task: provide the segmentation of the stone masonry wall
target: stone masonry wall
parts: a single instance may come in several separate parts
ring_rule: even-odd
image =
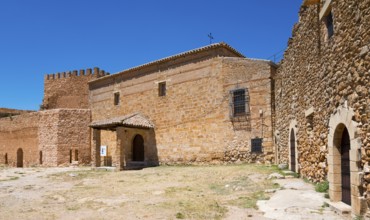
[[[20,147],[23,151],[23,166],[27,167],[36,165],[49,166],[70,165],[70,150],[72,150],[72,156],[74,161],[76,150],[78,150],[78,160],[79,164],[90,164],[90,130],[88,126],[91,119],[90,110],[68,109],[58,109],[24,114],[0,119],[0,164],[6,164],[10,166],[16,166],[17,162],[17,151]]]
[[[93,121],[139,112],[149,118],[155,124],[155,139],[159,162],[171,164],[176,163],[212,163],[246,161],[272,161],[274,157],[272,150],[271,107],[271,81],[270,77],[272,72],[271,64],[265,61],[255,61],[239,58],[216,58],[199,61],[196,57],[192,60],[183,65],[178,65],[173,68],[160,68],[160,71],[154,70],[140,70],[115,77],[115,76],[90,84],[90,96]],[[229,90],[239,87],[249,87],[252,114],[248,121],[232,123],[230,119],[230,109],[229,105],[230,95]],[[261,121],[266,125],[263,135],[264,139],[264,154],[250,154],[250,137],[262,136]],[[158,82],[166,81],[167,90],[166,96],[158,97]],[[120,92],[120,104],[115,107],[113,99],[115,92]],[[259,114],[260,109],[264,112],[261,118]],[[102,144],[105,138],[102,134]]]
[[[39,132],[40,148],[43,152],[44,161],[44,165],[49,166],[69,165],[71,161],[78,161],[79,164],[89,164],[91,160],[90,152],[90,130],[88,126],[91,119],[90,110],[76,109],[54,109],[56,110],[42,111],[40,113],[40,120],[39,124],[40,128]]]
[[[74,108],[81,109],[89,109],[89,99],[88,101],[89,94],[88,83],[89,81],[110,74],[100,69],[95,67],[92,73],[92,69],[82,70],[79,71],[75,70],[71,72],[65,72],[53,74],[49,74],[45,75],[44,84],[44,96],[43,103],[40,109]]]
[[[325,22],[319,20],[319,13],[322,9],[323,4],[316,4],[308,6],[301,6],[299,22],[293,28],[292,37],[289,41],[287,49],[276,76],[276,88],[275,92],[276,106],[276,138],[278,142],[279,154],[279,163],[289,163],[289,128],[293,120],[297,122],[296,130],[299,170],[301,175],[316,182],[327,179],[329,150],[328,145],[328,136],[330,131],[334,129],[329,127],[329,121],[332,115],[336,114],[338,108],[343,107],[347,109],[353,109],[355,115],[352,119],[357,125],[354,139],[358,139],[361,147],[361,157],[359,165],[361,171],[370,161],[370,95],[370,55],[368,51],[370,46],[370,0],[332,0],[332,11],[334,23],[334,35],[329,39]],[[352,202],[357,202],[352,207],[361,207],[353,196],[353,191],[360,195],[367,188],[370,194],[370,185],[366,178],[362,188],[354,185],[363,180],[354,180],[358,174],[351,168]],[[351,161],[351,166],[356,167],[355,163]],[[355,154],[356,149],[352,149]],[[361,212],[356,210],[356,214]]]
[[[25,114],[3,118],[0,119],[0,164],[6,164],[5,158],[7,157],[7,164],[10,166],[16,166],[17,162],[17,151],[20,147],[23,151],[23,166],[31,166],[39,164],[38,143],[38,125],[39,117],[37,113],[28,113],[30,114]]]
[[[351,1],[338,0],[333,2],[334,29],[334,36],[328,40],[324,23],[318,20],[319,6],[315,5],[301,8],[300,15],[300,21],[294,26],[293,34],[278,71],[276,78],[276,128],[279,132],[281,162],[289,162],[288,151],[289,123],[295,118],[298,122],[298,141],[300,172],[305,176],[315,181],[322,181],[327,171],[325,167],[327,150],[328,122],[331,114],[335,113],[336,108],[347,103],[356,113],[355,121],[359,123],[360,136],[365,146],[370,147],[366,138],[366,134],[370,135],[369,116],[370,109],[369,88],[370,75],[369,64],[369,53],[360,57],[361,50],[365,47],[369,46],[370,38],[368,31],[370,29],[369,0]],[[313,107],[314,111],[312,123],[305,117],[305,111]]]

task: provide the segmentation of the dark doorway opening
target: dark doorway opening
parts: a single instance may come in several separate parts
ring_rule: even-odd
[[[132,160],[135,161],[144,161],[144,141],[142,136],[141,135],[137,135],[134,137],[133,144],[133,156]]]
[[[294,131],[295,130],[291,129],[290,140],[290,159],[291,171],[296,172],[296,155],[295,148],[296,148],[295,144],[296,140]]]
[[[5,165],[8,165],[8,154],[6,152],[4,158]]]
[[[23,151],[20,147],[17,151],[17,167],[23,167]]]
[[[69,163],[72,163],[72,149],[70,149],[69,156]]]
[[[39,164],[42,164],[43,162],[43,155],[42,151],[39,151]]]
[[[79,150],[75,149],[75,155],[74,160],[77,161],[78,161],[78,151]]]
[[[342,198],[342,202],[347,203],[345,204],[351,205],[351,192],[350,171],[350,160],[349,156],[350,144],[350,139],[349,134],[347,128],[345,128],[342,135],[341,142],[341,178]]]

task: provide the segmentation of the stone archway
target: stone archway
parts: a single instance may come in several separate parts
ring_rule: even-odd
[[[361,169],[359,166],[361,159],[360,151],[361,149],[361,141],[356,137],[357,129],[357,123],[352,120],[354,113],[351,108],[340,106],[342,107],[337,108],[335,113],[330,118],[329,124],[328,147],[329,154],[328,155],[328,170],[329,192],[331,201],[336,202],[342,202],[352,206],[352,213],[358,215],[362,213],[366,206],[365,201],[361,194],[360,190],[358,190],[361,185]]]
[[[132,160],[135,161],[144,161],[144,140],[142,136],[138,134],[134,137],[133,141],[132,152]]]
[[[289,128],[289,137],[288,141],[289,151],[289,169],[295,172],[299,173],[298,153],[297,142],[297,134],[298,130],[297,126],[297,122],[295,119],[291,121]]]
[[[17,151],[17,167],[23,167],[23,152],[22,148],[19,148]]]

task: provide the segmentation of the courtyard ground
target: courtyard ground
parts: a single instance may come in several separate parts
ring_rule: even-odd
[[[293,189],[284,183],[266,179],[268,175],[277,171],[276,167],[257,165],[228,165],[226,166],[162,166],[133,171],[112,172],[102,171],[94,171],[87,167],[49,168],[10,168],[0,167],[0,219],[135,219],[227,219],[231,220],[246,219],[275,219],[289,219],[289,214],[296,219],[298,212],[303,218],[312,219],[342,219],[326,208],[322,194],[309,194],[321,198],[303,198],[309,200],[313,199],[314,203],[322,203],[300,208],[297,206],[290,210],[276,206],[281,204],[273,199],[280,194],[278,193]],[[310,185],[298,179],[294,187],[303,187],[299,184],[306,184],[304,190]],[[265,214],[259,211],[256,204],[257,200],[267,200],[258,202]]]

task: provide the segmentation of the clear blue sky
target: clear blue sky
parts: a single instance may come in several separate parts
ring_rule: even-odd
[[[176,0],[37,0],[0,0],[0,107],[37,110],[42,101],[43,95],[43,82],[44,74],[97,67],[112,73],[178,53],[210,44],[207,35],[211,32],[214,37],[214,42],[224,41],[248,57],[265,59],[285,48],[293,26],[298,20],[298,13],[302,0]]]

